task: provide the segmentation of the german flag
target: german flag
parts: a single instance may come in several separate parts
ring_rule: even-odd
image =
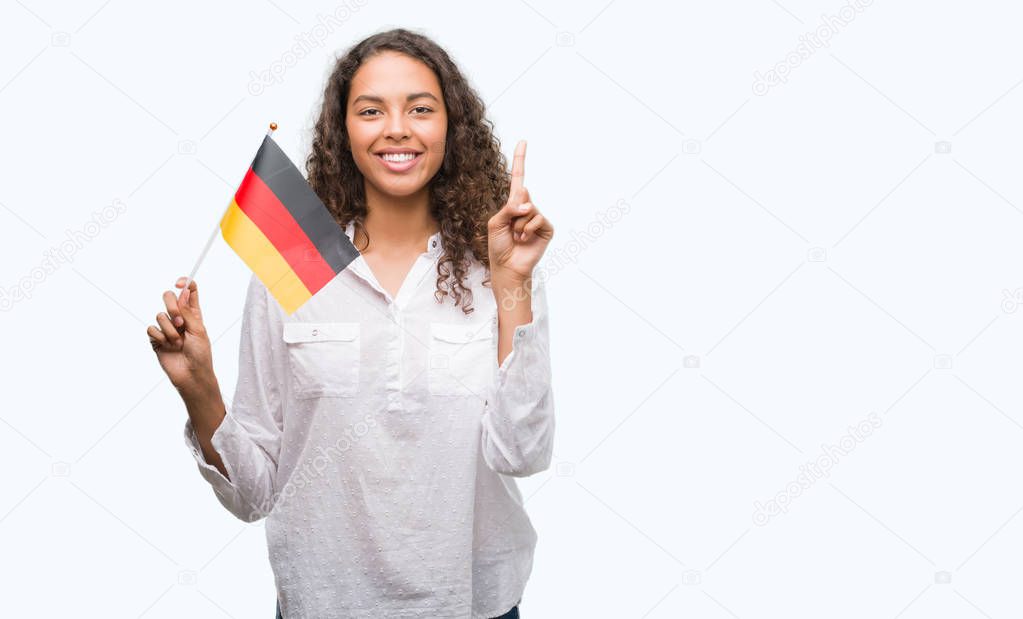
[[[263,141],[252,163],[219,224],[224,239],[263,283],[289,315],[295,311],[342,271],[360,254],[343,230],[288,157],[268,134]]]

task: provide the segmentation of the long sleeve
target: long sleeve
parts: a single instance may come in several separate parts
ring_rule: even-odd
[[[220,503],[234,515],[245,522],[251,522],[266,516],[273,507],[275,500],[275,479],[281,446],[283,422],[280,388],[282,384],[282,370],[272,345],[275,336],[280,342],[281,320],[264,285],[254,274],[248,286],[242,321],[239,354],[239,372],[233,403],[229,406],[225,417],[212,436],[213,447],[220,456],[231,479],[226,478],[213,466],[205,460],[190,420],[185,423],[184,438],[196,461],[201,475],[211,486]]]
[[[496,472],[516,477],[525,477],[549,468],[552,455],[555,423],[552,387],[546,290],[543,281],[533,277],[531,298],[532,322],[516,327],[511,351],[497,370],[494,380],[488,389],[482,419],[482,454],[487,465]]]

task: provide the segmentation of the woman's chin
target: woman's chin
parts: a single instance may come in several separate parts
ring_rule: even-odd
[[[403,178],[399,179],[387,178],[375,178],[370,181],[378,193],[391,198],[405,198],[417,194],[427,188],[428,183],[423,183],[419,178]]]

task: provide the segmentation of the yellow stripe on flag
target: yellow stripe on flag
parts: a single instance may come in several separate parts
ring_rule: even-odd
[[[220,223],[222,234],[225,240],[257,276],[289,315],[309,299],[312,295],[284,258],[255,224],[239,207],[233,199],[231,204]]]

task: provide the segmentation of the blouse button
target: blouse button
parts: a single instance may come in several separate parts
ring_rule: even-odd
[[[318,334],[318,329],[313,329],[311,333],[312,333],[313,336],[317,336]]]

